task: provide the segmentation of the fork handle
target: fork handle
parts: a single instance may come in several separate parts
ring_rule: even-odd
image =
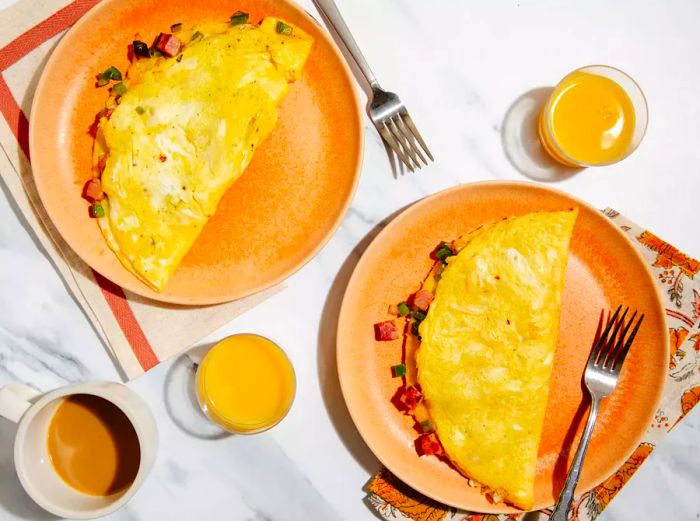
[[[550,521],[566,521],[570,507],[573,501],[576,487],[582,467],[583,462],[599,411],[600,403],[600,398],[592,398],[592,402],[586,425],[576,452],[573,463],[569,471],[563,488],[555,505],[552,513],[550,517]]]
[[[334,0],[313,0],[313,3],[325,18],[327,23],[332,27],[347,49],[355,62],[357,66],[364,76],[372,89],[379,88],[379,84],[343,18]]]

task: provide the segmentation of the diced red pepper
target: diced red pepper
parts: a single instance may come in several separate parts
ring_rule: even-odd
[[[398,398],[398,400],[401,404],[406,410],[411,411],[419,404],[423,397],[422,393],[417,387],[413,386],[409,386],[402,391]]]
[[[97,165],[98,173],[101,174],[104,172],[106,165],[107,158],[107,154],[103,154],[99,159]]]
[[[418,445],[421,455],[427,455],[425,456],[433,455],[440,456],[444,454],[443,448],[436,433],[434,432],[422,435],[418,439]]]
[[[434,298],[434,294],[432,292],[425,290],[420,290],[414,294],[413,304],[418,308],[423,311],[427,311],[430,305]]]
[[[97,178],[94,178],[87,182],[84,188],[84,196],[94,201],[101,201],[104,197],[104,193],[101,184],[101,180]]]
[[[375,336],[376,340],[381,341],[389,341],[394,340],[398,338],[398,330],[394,320],[390,320],[381,322],[374,325],[375,329]]]
[[[171,34],[167,33],[160,33],[156,44],[156,48],[168,57],[172,57],[178,54],[182,46],[182,44],[178,38]]]
[[[113,109],[111,109],[105,108],[101,113],[101,117],[106,117],[104,118],[109,119],[111,116],[113,112]]]

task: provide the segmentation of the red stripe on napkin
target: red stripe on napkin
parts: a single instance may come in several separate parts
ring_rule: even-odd
[[[28,159],[30,158],[28,141],[29,131],[28,119],[15,99],[1,73],[5,69],[18,61],[34,49],[55,35],[67,29],[100,0],[76,0],[26,32],[0,50],[0,111],[15,136],[22,151]],[[159,361],[130,307],[122,288],[93,271],[94,278],[98,285],[118,324],[140,365],[146,371],[158,364]]]
[[[26,32],[0,50],[0,71],[6,69],[50,38],[74,24],[83,14],[100,1],[98,0],[76,0]]]
[[[0,75],[0,112],[4,117],[16,138],[21,149],[25,156],[29,159],[28,129],[29,127],[28,119],[14,98],[4,78]]]
[[[132,311],[121,287],[112,282],[93,270],[93,275],[120,327],[131,347],[133,352],[144,371],[147,371],[159,363],[159,361]]]

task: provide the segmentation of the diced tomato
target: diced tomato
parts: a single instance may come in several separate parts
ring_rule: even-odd
[[[411,412],[419,404],[423,397],[422,393],[417,387],[413,386],[409,386],[402,391],[398,398],[398,400],[404,408]]]
[[[389,341],[394,340],[398,338],[398,330],[394,320],[390,320],[381,322],[374,325],[375,329],[375,336],[376,340],[381,341]]]
[[[87,182],[84,188],[84,196],[94,201],[101,201],[104,197],[104,192],[103,192],[100,179],[94,178]]]
[[[169,57],[172,57],[178,54],[182,46],[182,44],[178,38],[171,34],[167,33],[160,33],[160,34],[157,40],[156,47],[159,50],[165,55]]]
[[[414,294],[413,303],[418,309],[426,312],[434,298],[434,294],[432,292],[425,290],[420,290]]]
[[[111,116],[113,112],[113,109],[112,109],[104,108],[101,113],[101,117],[106,117],[104,118],[109,119]]]
[[[421,455],[433,455],[440,456],[444,454],[443,448],[435,432],[431,432],[423,435],[418,438],[418,445]]]

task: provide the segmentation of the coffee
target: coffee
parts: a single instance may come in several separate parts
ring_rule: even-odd
[[[120,492],[127,488],[133,483],[139,468],[141,455],[139,441],[135,430],[130,420],[121,409],[109,401],[97,396],[88,394],[74,394],[64,399],[52,417],[49,427],[47,441],[48,453],[55,470],[62,480],[75,489],[86,494],[97,496],[106,496]]]

